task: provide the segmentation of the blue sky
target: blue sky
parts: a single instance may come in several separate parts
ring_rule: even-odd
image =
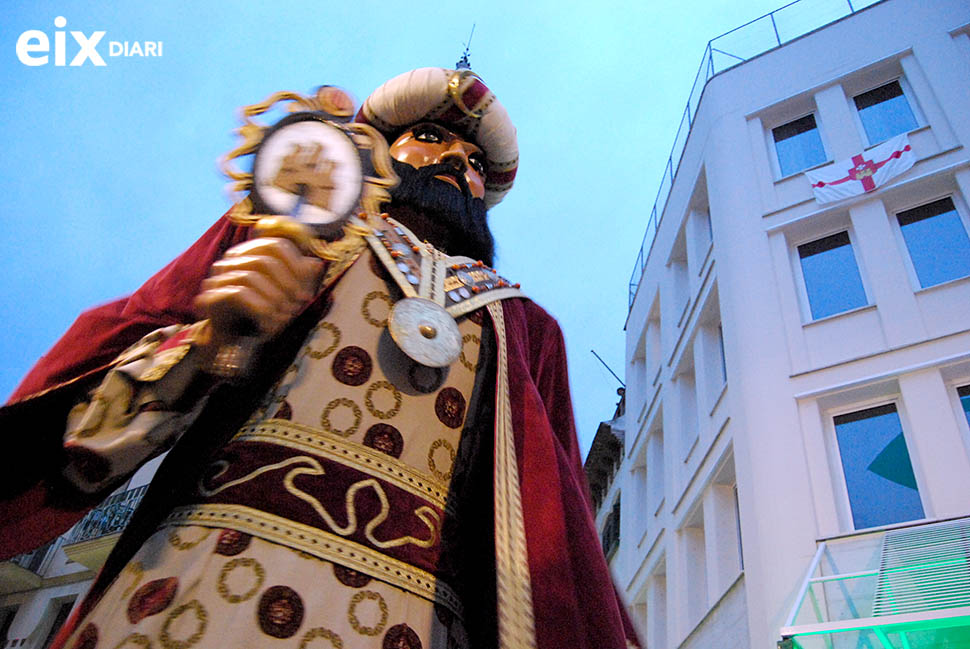
[[[779,0],[707,0],[695,2],[494,2],[490,3],[277,1],[188,3],[158,0],[150,3],[30,2],[7,7],[0,28],[0,143],[0,219],[0,316],[6,331],[0,342],[0,392],[8,396],[24,373],[84,308],[129,293],[203,232],[230,204],[216,160],[232,147],[238,108],[281,90],[308,92],[320,84],[341,85],[361,101],[384,80],[415,67],[455,65],[474,22],[471,63],[507,108],[519,130],[520,165],[515,188],[489,217],[498,242],[498,269],[560,320],[567,343],[577,424],[584,453],[600,420],[611,418],[618,384],[590,353],[593,348],[623,377],[627,284],[654,197],[706,41],[784,4]],[[19,35],[30,28],[46,32],[54,48],[55,17],[68,20],[63,31],[106,32],[99,49],[108,65],[54,66],[25,67],[14,52]],[[162,41],[163,57],[108,57],[108,41]],[[68,63],[80,49],[68,32],[66,42]]]

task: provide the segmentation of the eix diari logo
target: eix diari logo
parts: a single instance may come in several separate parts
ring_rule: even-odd
[[[48,64],[50,57],[50,40],[47,34],[40,30],[25,30],[19,37],[16,44],[16,54],[21,63],[28,66],[42,66]],[[89,36],[80,31],[71,31],[70,33],[79,49],[70,62],[69,66],[80,66],[89,61],[96,66],[103,66],[107,65],[98,48],[107,31],[93,31]],[[109,41],[108,46],[108,57],[161,57],[163,53],[163,41]],[[66,33],[62,31],[54,31],[54,66],[65,66],[67,58]],[[67,20],[62,16],[57,16],[54,21],[55,27],[62,29],[67,25]]]

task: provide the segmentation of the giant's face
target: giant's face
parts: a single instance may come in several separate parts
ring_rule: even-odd
[[[433,178],[452,185],[463,192],[468,191],[472,197],[482,199],[485,193],[486,158],[484,152],[476,145],[466,141],[450,130],[434,123],[421,123],[412,127],[399,136],[390,147],[390,156],[395,159],[417,169],[431,165],[447,165]],[[464,184],[458,179],[464,179]],[[462,185],[467,185],[467,191]]]

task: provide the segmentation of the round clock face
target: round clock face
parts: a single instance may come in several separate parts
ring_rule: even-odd
[[[262,207],[272,214],[285,215],[310,225],[330,225],[338,223],[349,217],[357,206],[362,191],[363,179],[359,152],[348,134],[336,126],[323,120],[321,116],[311,113],[298,113],[284,118],[267,132],[255,155],[253,172],[255,196]]]

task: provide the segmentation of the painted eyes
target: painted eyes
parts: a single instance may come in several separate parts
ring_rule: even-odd
[[[469,166],[483,178],[486,176],[486,164],[483,156],[478,154],[473,154],[467,157]]]
[[[419,141],[431,143],[440,143],[444,141],[444,136],[440,128],[433,124],[422,124],[414,128],[413,132],[414,138]]]
[[[455,135],[435,124],[431,123],[423,123],[413,128],[413,138],[418,141],[427,143],[436,144],[444,143],[450,138],[447,136],[456,137]],[[468,166],[484,179],[487,169],[486,160],[484,154],[480,152],[474,152],[467,156],[467,160]]]

